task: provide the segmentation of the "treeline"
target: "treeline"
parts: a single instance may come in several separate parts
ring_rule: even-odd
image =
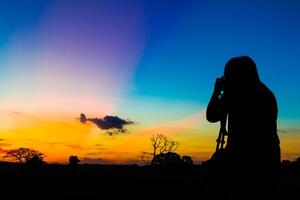
[[[193,160],[191,156],[186,155],[180,156],[176,151],[180,143],[162,134],[155,134],[150,137],[150,145],[152,149],[149,153],[145,151],[141,152],[141,161],[147,166],[163,166],[170,165],[174,166],[185,165],[192,165],[194,164]],[[15,149],[7,150],[3,152],[4,154],[3,158],[8,158],[13,160],[17,162],[17,163],[35,166],[43,165],[48,164],[43,160],[46,156],[45,154],[37,150],[23,147]],[[282,167],[295,167],[300,168],[300,156],[294,160],[282,160]],[[69,166],[76,166],[80,164],[78,156],[74,155],[70,155],[68,161]],[[207,161],[203,161],[201,165],[205,166],[207,163]]]

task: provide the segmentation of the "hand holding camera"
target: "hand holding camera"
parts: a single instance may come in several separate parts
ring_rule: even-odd
[[[221,77],[216,79],[215,86],[215,91],[219,93],[221,93],[223,91],[224,92],[225,81],[225,77],[223,76]]]

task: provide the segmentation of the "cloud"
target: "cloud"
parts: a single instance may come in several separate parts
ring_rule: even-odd
[[[4,149],[0,147],[0,154],[4,154],[10,150],[8,149]]]
[[[99,158],[85,157],[81,158],[80,157],[81,163],[96,164],[113,164],[113,163],[112,161]]]
[[[97,151],[102,150],[100,151],[104,150],[108,149],[102,146],[104,145],[100,144],[96,144],[89,147],[87,147],[84,149],[91,150],[99,150]]]
[[[72,149],[79,150],[83,148],[79,145],[73,144],[64,144],[64,146]]]
[[[11,146],[11,144],[7,143],[0,143],[0,146],[4,147]]]
[[[79,118],[81,123],[86,123],[87,121],[86,115],[82,113],[80,114],[80,118]]]
[[[92,146],[95,147],[96,147],[96,148],[104,146],[101,144],[96,144]]]
[[[48,142],[46,143],[52,146],[59,145],[69,148],[76,150],[80,150],[84,148],[80,145],[74,144],[68,144],[60,142]]]
[[[102,152],[90,152],[85,155],[92,156],[100,156],[98,155],[102,154]]]
[[[9,143],[3,142],[8,140],[6,139],[0,138],[0,148],[3,147],[7,147],[12,145]]]
[[[134,122],[129,120],[125,120],[120,118],[117,116],[110,116],[108,115],[103,118],[87,118],[85,114],[81,113],[79,119],[81,123],[85,123],[88,121],[89,121],[97,125],[97,127],[101,129],[102,130],[106,130],[107,133],[112,136],[113,135],[121,133],[125,133],[129,132],[124,128],[124,126],[133,124],[137,124]]]
[[[90,121],[94,123],[100,128],[106,130],[115,128],[118,129],[123,130],[123,127],[126,125],[133,124],[133,122],[132,121],[128,121],[120,118],[116,116],[106,116],[102,119],[96,118],[87,119]]]
[[[10,113],[17,115],[23,114],[21,112],[15,111]]]
[[[285,129],[278,129],[276,130],[280,133],[293,133],[300,132],[300,128],[287,128]]]

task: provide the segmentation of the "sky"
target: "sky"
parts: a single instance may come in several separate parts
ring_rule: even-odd
[[[8,0],[0,0],[0,153],[10,149],[22,147],[34,148],[46,154],[45,161],[53,163],[66,163],[70,155],[78,155],[82,162],[119,164],[140,163],[140,153],[151,151],[150,135],[161,133],[179,142],[178,153],[182,155],[190,155],[198,163],[209,158],[215,148],[215,141],[218,131],[218,125],[207,122],[205,118],[205,110],[211,95],[215,79],[222,75],[225,63],[234,56],[248,55],[255,60],[261,80],[274,92],[279,106],[278,127],[283,159],[294,159],[300,155],[300,85],[298,77],[300,73],[300,22],[300,1],[293,0],[281,1],[257,0],[245,1],[231,0],[227,1],[175,0],[152,1],[140,0],[63,0],[30,0],[26,1]],[[79,116],[84,113],[85,121]],[[110,128],[115,128],[113,134]]]

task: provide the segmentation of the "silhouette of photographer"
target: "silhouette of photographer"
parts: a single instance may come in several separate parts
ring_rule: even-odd
[[[226,178],[229,183],[231,190],[230,199],[250,199],[262,197],[270,199],[274,199],[273,195],[276,185],[278,172],[280,165],[280,152],[279,139],[277,133],[277,111],[278,113],[276,98],[270,89],[260,81],[255,62],[249,56],[233,57],[226,63],[223,77],[217,78],[212,96],[207,108],[206,117],[209,122],[217,122],[227,117],[228,121],[228,134],[227,143],[225,148],[228,164],[224,173],[228,174]]]

